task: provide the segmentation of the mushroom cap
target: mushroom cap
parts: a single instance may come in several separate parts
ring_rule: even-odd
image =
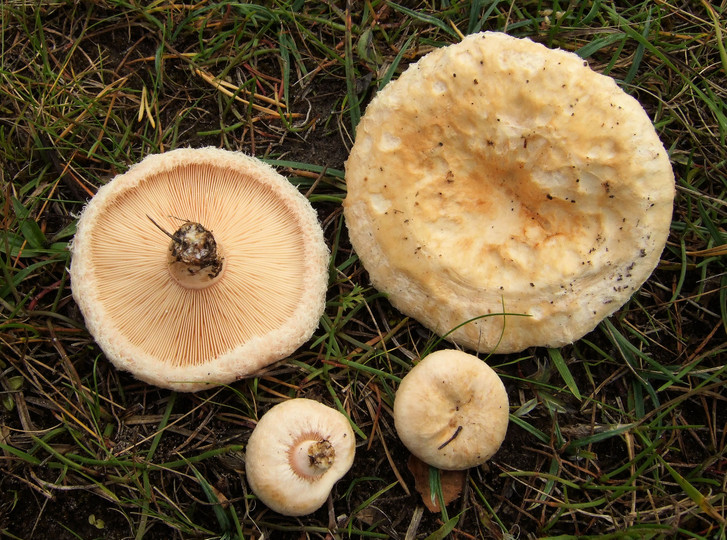
[[[488,32],[467,36],[459,43],[429,53],[376,95],[357,128],[356,140],[346,164],[347,196],[343,206],[351,240],[375,287],[387,293],[392,305],[451,341],[479,351],[516,352],[531,346],[559,346],[576,341],[624,304],[655,268],[669,232],[675,187],[668,156],[643,108],[609,77],[593,72],[578,55],[498,33]]]
[[[481,359],[461,351],[452,349],[437,351],[426,356],[403,378],[396,393],[394,405],[395,428],[401,440],[411,453],[426,463],[443,470],[462,470],[482,464],[498,450],[506,435],[509,418],[509,408],[506,390],[498,374]]]
[[[348,419],[341,412],[315,401],[304,398],[295,398],[275,405],[260,418],[249,439],[245,456],[246,477],[251,489],[260,500],[273,511],[290,516],[300,516],[314,512],[323,505],[333,486],[352,467],[355,451],[355,436]],[[329,469],[314,478],[301,476],[290,467],[294,447],[302,440],[328,441],[336,453]]]
[[[120,369],[127,370],[143,381],[180,391],[195,391],[214,385],[231,383],[291,354],[307,340],[316,329],[325,304],[329,255],[315,211],[300,191],[268,165],[242,153],[210,148],[176,150],[148,157],[100,188],[82,212],[72,246],[71,281],[73,296],[85,318],[86,326],[107,357]],[[213,285],[200,289],[185,288],[172,278],[169,268],[170,239],[149,220],[149,216],[165,230],[176,230],[184,220],[200,222],[212,232],[224,251],[224,272]]]

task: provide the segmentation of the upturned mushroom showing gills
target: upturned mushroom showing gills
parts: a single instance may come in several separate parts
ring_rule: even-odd
[[[277,404],[262,416],[251,434],[246,450],[245,464],[247,480],[254,494],[269,508],[283,515],[298,516],[309,514],[321,507],[329,495],[334,484],[347,473],[353,462],[355,451],[355,436],[348,420],[342,413],[318,402],[303,398],[296,398]]]
[[[105,354],[118,368],[130,371],[141,380],[167,388],[190,392],[235,381],[291,354],[307,340],[316,329],[324,307],[328,276],[328,252],[314,209],[296,188],[267,164],[244,154],[212,148],[176,150],[148,157],[99,189],[81,214],[72,247],[71,282],[73,295],[83,314],[88,329]]]
[[[347,196],[343,206],[352,244],[375,287],[385,292],[395,307],[451,341],[481,352],[517,352],[531,346],[555,347],[574,342],[623,305],[655,269],[669,233],[675,188],[669,157],[643,107],[608,77],[595,72],[578,55],[500,33],[485,32],[468,36],[459,43],[430,52],[374,97],[357,127],[356,140],[346,164]]]
[[[395,428],[402,442],[416,457],[432,466],[445,470],[462,470],[482,464],[492,457],[500,447],[505,438],[509,421],[509,406],[506,390],[498,374],[482,360],[470,354],[457,350],[440,350],[426,356],[403,378],[396,393],[394,405]]]

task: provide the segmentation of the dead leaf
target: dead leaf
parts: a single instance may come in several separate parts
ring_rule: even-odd
[[[433,501],[429,481],[429,468],[431,467],[411,454],[407,464],[414,477],[415,483],[415,489],[419,492],[426,507],[433,512],[440,512],[439,502],[435,496]],[[466,478],[466,471],[450,471],[440,470],[440,480],[442,488],[443,501],[445,506],[457,499],[463,490]]]

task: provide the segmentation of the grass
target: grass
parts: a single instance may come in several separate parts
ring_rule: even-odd
[[[0,538],[444,538],[633,538],[723,538],[727,533],[727,390],[727,58],[725,2],[544,2],[526,1],[305,3],[299,0],[256,5],[233,2],[7,1],[0,8],[0,208]],[[671,236],[657,271],[626,306],[574,345],[488,358],[508,386],[512,422],[504,446],[488,464],[469,471],[462,495],[440,514],[424,510],[407,467],[408,454],[395,435],[391,411],[397,384],[423,352],[442,345],[415,321],[398,314],[370,284],[348,242],[340,205],[346,194],[343,163],[354,139],[355,127],[375,91],[425,53],[478,30],[502,30],[579,53],[595,70],[612,76],[644,105],[670,154],[678,182]],[[149,153],[202,144],[244,150],[272,163],[295,183],[318,210],[332,254],[329,304],[311,343],[260,377],[191,396],[149,387],[112,368],[87,332],[70,295],[67,250],[81,206],[102,184]],[[312,397],[346,412],[355,428],[359,445],[355,467],[337,486],[327,506],[310,516],[294,519],[272,514],[250,493],[244,479],[244,445],[258,417],[277,401],[294,396]]]

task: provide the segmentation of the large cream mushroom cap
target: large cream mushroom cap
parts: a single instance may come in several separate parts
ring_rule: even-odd
[[[394,306],[450,340],[477,351],[517,352],[531,346],[560,346],[577,340],[625,303],[656,267],[670,228],[675,182],[667,154],[643,108],[609,77],[593,72],[578,55],[498,33],[485,32],[468,36],[459,43],[428,54],[379,92],[369,105],[357,129],[356,141],[345,167],[348,192],[343,208],[351,240],[375,287],[387,293]]]
[[[237,380],[293,353],[316,329],[325,304],[329,255],[315,212],[303,194],[269,165],[241,153],[212,148],[176,150],[149,156],[99,189],[82,213],[72,247],[71,281],[73,295],[83,314],[88,329],[106,355],[118,368],[130,371],[141,380],[167,388],[190,392]],[[166,231],[175,231],[186,220],[200,223],[212,233],[223,253],[222,270],[213,283],[196,288],[181,285],[169,262],[170,240],[150,219]]]
[[[426,356],[403,378],[396,393],[394,405],[395,428],[401,440],[411,453],[428,464],[443,470],[462,470],[482,464],[495,454],[505,438],[509,421],[508,397],[504,386],[497,373],[482,360],[464,352],[452,349],[437,351]]]
[[[334,484],[347,473],[353,463],[355,452],[355,435],[347,418],[340,412],[316,401],[303,398],[296,398],[275,405],[262,416],[251,434],[246,450],[245,464],[247,480],[253,492],[264,504],[274,511],[287,516],[300,516],[314,512],[323,505]]]

